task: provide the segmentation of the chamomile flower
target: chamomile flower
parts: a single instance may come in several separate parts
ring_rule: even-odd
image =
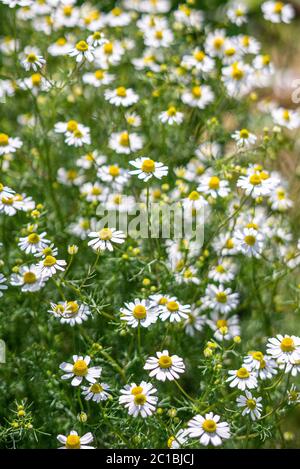
[[[96,383],[101,374],[102,369],[100,366],[90,367],[89,366],[91,359],[89,356],[82,357],[84,356],[73,355],[73,363],[68,363],[64,362],[60,364],[59,368],[66,373],[60,377],[64,380],[72,379],[71,384],[73,386],[79,386],[82,382],[84,378],[89,382],[93,384]]]
[[[190,305],[183,305],[178,301],[176,297],[166,297],[163,299],[161,298],[159,302],[160,305],[159,310],[159,316],[162,321],[168,320],[172,323],[173,322],[179,322],[184,319],[188,319],[188,315],[191,313],[191,309]]]
[[[100,46],[95,49],[95,62],[96,66],[102,69],[108,69],[111,65],[115,66],[120,62],[123,55],[125,51],[123,46],[118,40],[113,42],[107,42]]]
[[[226,88],[228,95],[235,98],[238,98],[245,95],[250,92],[252,86],[251,77],[252,70],[250,66],[246,64],[241,61],[237,61],[227,66],[222,68],[222,79]]]
[[[200,314],[200,310],[196,308],[192,308],[192,309],[184,323],[184,329],[186,334],[191,337],[194,337],[196,333],[202,331],[203,328],[206,323],[206,319],[202,316]]]
[[[277,367],[276,363],[273,359],[259,351],[253,351],[248,353],[248,354],[244,359],[244,366],[248,367],[257,372],[258,377],[263,380],[270,379],[277,374]]]
[[[2,196],[0,200],[0,213],[2,212],[9,216],[14,216],[17,212],[19,210],[23,210],[23,201],[18,199],[20,198],[16,195],[10,195],[8,196]]]
[[[104,401],[110,398],[111,396],[108,391],[111,387],[107,384],[102,382],[96,382],[88,386],[82,386],[81,388],[83,397],[84,395],[86,400],[88,401],[91,400],[97,403]]]
[[[257,377],[256,372],[251,370],[250,367],[243,366],[237,370],[231,370],[228,372],[229,376],[227,380],[226,381],[230,383],[229,386],[233,388],[233,387],[237,387],[239,389],[243,391],[246,389],[251,389],[256,388],[258,384],[257,381]]]
[[[227,15],[230,21],[238,26],[240,26],[245,23],[247,22],[247,9],[246,5],[241,2],[237,2],[237,3],[234,2],[229,8],[227,11]]]
[[[245,255],[249,257],[254,257],[259,258],[262,252],[264,245],[264,240],[263,236],[260,232],[253,228],[244,228],[243,230],[239,230],[235,232],[234,237],[235,243],[237,250],[241,252]]]
[[[67,132],[66,135],[65,141],[67,145],[71,146],[80,147],[87,143],[87,145],[91,144],[90,129],[87,127],[80,124],[76,127],[78,128],[72,132]]]
[[[25,7],[30,6],[33,4],[33,0],[1,0],[3,4],[7,5],[11,8],[13,8],[17,6]]]
[[[188,422],[188,427],[185,434],[191,438],[199,438],[199,443],[205,446],[211,444],[214,446],[220,446],[222,443],[222,441],[230,438],[230,430],[228,422],[220,422],[220,415],[215,415],[211,412],[204,415],[206,416],[197,415]]]
[[[45,279],[51,277],[57,273],[57,271],[64,271],[65,269],[66,264],[67,264],[65,260],[59,260],[55,258],[55,257],[51,255],[47,255],[38,265],[42,279]]]
[[[51,56],[56,57],[65,55],[69,52],[72,47],[72,44],[64,37],[60,37],[52,44],[48,47],[48,52]]]
[[[207,196],[209,195],[215,199],[218,197],[226,197],[230,192],[229,185],[228,181],[220,179],[218,176],[205,174],[200,178],[200,183],[197,189],[199,192],[203,193]]]
[[[3,291],[7,290],[8,286],[5,284],[6,280],[5,276],[1,273],[0,274],[0,297],[4,296],[3,295]]]
[[[138,327],[140,325],[146,328],[157,321],[158,317],[158,308],[155,304],[143,299],[144,300],[135,299],[133,302],[125,303],[125,308],[120,308],[121,316],[121,320],[126,321],[128,325],[134,328]]]
[[[10,197],[15,194],[15,191],[9,187],[4,185],[0,183],[0,200],[3,197]]]
[[[288,398],[288,404],[291,405],[299,404],[300,402],[300,393],[297,388],[293,383],[291,387],[287,392]]]
[[[81,437],[80,437],[76,431],[72,430],[67,436],[60,434],[57,437],[58,441],[64,445],[58,449],[93,449],[95,448],[89,445],[93,440],[93,437],[91,433],[87,433]]]
[[[274,189],[270,196],[271,209],[275,211],[283,212],[287,210],[293,206],[293,202],[291,200],[288,196],[285,188],[281,186],[279,186],[275,188]]]
[[[100,183],[97,182],[93,183],[88,182],[83,185],[80,189],[81,194],[85,197],[87,201],[92,203],[94,202],[98,202],[105,201],[107,197],[107,189],[103,187]]]
[[[184,119],[183,113],[178,111],[177,110],[174,106],[170,106],[166,111],[160,113],[158,117],[159,119],[162,123],[166,123],[170,125],[177,124],[181,124],[183,121],[183,117]]]
[[[216,312],[211,313],[211,319],[207,319],[207,323],[214,332],[214,338],[219,341],[227,340],[231,340],[236,336],[240,335],[239,319],[237,315],[232,315],[234,316],[228,317],[221,316]]]
[[[202,307],[211,309],[216,311],[222,314],[226,314],[233,310],[237,307],[238,303],[238,299],[239,297],[238,293],[232,293],[232,290],[230,288],[226,288],[222,285],[217,286],[210,283],[206,288],[205,295],[202,300]]]
[[[21,64],[26,71],[28,71],[32,69],[36,73],[46,62],[42,55],[40,55],[40,53],[39,49],[35,47],[27,46],[24,50],[24,51],[21,55]]]
[[[255,144],[257,137],[246,129],[245,128],[240,130],[235,131],[232,135],[232,137],[236,142],[238,147],[248,148]]]
[[[18,272],[11,275],[10,280],[11,285],[21,287],[21,292],[35,292],[39,290],[44,287],[46,279],[42,279],[41,276],[40,269],[35,265],[34,264],[27,266],[21,266]]]
[[[112,187],[118,188],[116,187],[122,187],[128,181],[129,177],[128,172],[122,168],[117,164],[114,164],[110,165],[103,165],[98,168],[97,174],[98,178],[107,183],[111,183]]]
[[[129,13],[128,12],[124,12],[121,8],[117,7],[114,7],[106,16],[106,24],[111,27],[123,27],[129,25],[131,21],[131,17]]]
[[[87,235],[92,239],[88,242],[88,246],[90,246],[96,251],[103,251],[107,250],[109,251],[113,251],[113,243],[121,244],[125,242],[125,234],[121,231],[114,228],[103,228],[97,232],[91,232]]]
[[[22,251],[23,251],[27,254],[34,254],[43,250],[50,242],[51,241],[46,238],[46,232],[41,232],[43,233],[39,234],[35,232],[31,232],[28,236],[25,237],[21,237],[19,242],[18,245]]]
[[[18,149],[22,147],[23,143],[18,137],[11,137],[8,135],[4,133],[0,133],[0,155],[3,155],[11,153],[15,153]]]
[[[160,179],[168,174],[168,167],[164,165],[164,164],[160,162],[156,162],[149,158],[145,157],[141,157],[134,160],[128,162],[137,169],[130,171],[129,170],[129,174],[138,176],[138,178],[146,182],[153,177]]]
[[[176,434],[176,435],[169,437],[168,440],[167,444],[168,448],[173,449],[179,449],[183,445],[186,443],[187,437],[186,430],[180,429]]]
[[[113,90],[109,89],[105,91],[104,96],[107,101],[112,104],[118,107],[120,106],[124,107],[128,107],[138,102],[139,98],[139,96],[130,88],[126,88],[122,86],[121,86]]]
[[[95,57],[94,56],[94,47],[90,44],[84,40],[80,40],[80,41],[76,43],[75,47],[69,51],[68,55],[72,57],[76,57],[76,62],[79,63],[85,60],[89,62],[93,62]]]
[[[296,361],[300,361],[300,338],[296,336],[284,335],[279,334],[275,337],[268,339],[267,348],[267,353],[279,364],[290,365],[294,365]]]
[[[91,312],[88,306],[82,303],[78,303],[77,301],[64,301],[57,304],[51,302],[51,309],[47,311],[52,314],[55,318],[59,319],[62,324],[68,324],[72,326],[79,324],[87,320],[91,313]]]
[[[115,79],[114,75],[109,73],[105,70],[98,69],[92,73],[88,72],[88,73],[83,74],[82,79],[84,83],[94,86],[95,88],[99,88],[101,86],[108,85]]]
[[[143,140],[138,134],[134,133],[129,133],[126,131],[121,131],[123,132],[112,133],[109,142],[109,147],[117,153],[120,154],[128,154],[133,153],[140,150],[143,146]]]
[[[261,8],[265,19],[274,23],[290,23],[295,16],[295,12],[293,6],[289,4],[285,4],[280,1],[267,1],[262,4]]]
[[[214,99],[214,94],[211,89],[208,85],[196,85],[190,90],[184,91],[181,98],[183,103],[191,107],[196,107],[200,109],[206,108]]]
[[[141,415],[141,417],[145,418],[151,415],[155,412],[158,397],[154,395],[158,390],[151,385],[153,384],[143,381],[137,386],[136,383],[132,383],[129,385],[127,385],[120,391],[121,395],[119,398],[119,403],[124,405],[128,409],[128,413],[134,417]]]
[[[173,33],[170,29],[166,28],[167,29],[150,29],[146,31],[145,30],[144,41],[146,46],[154,48],[166,48],[170,46],[170,45],[173,41],[174,37]]]
[[[192,68],[193,68],[199,72],[203,73],[203,74],[211,72],[214,69],[215,65],[214,60],[207,55],[206,56],[205,52],[198,48],[197,48],[193,51],[193,55],[184,55],[181,63],[183,67]]]
[[[268,196],[271,192],[272,186],[271,182],[267,173],[263,171],[256,171],[251,168],[249,168],[246,176],[240,176],[237,182],[237,187],[242,188],[247,196],[250,196],[255,199],[258,197]]]
[[[213,32],[208,33],[208,34],[205,41],[205,51],[212,57],[222,57],[223,55],[225,40],[226,37],[225,30],[221,29],[218,29]]]
[[[242,395],[238,396],[236,401],[238,407],[243,408],[242,415],[243,416],[248,415],[251,417],[252,421],[259,419],[261,415],[262,407],[261,400],[262,402],[262,397],[255,397],[247,390],[245,390],[245,395]]]
[[[125,117],[127,124],[133,127],[139,127],[141,124],[142,120],[140,116],[134,112],[127,112],[125,115]]]
[[[275,124],[285,127],[288,129],[293,130],[299,128],[300,124],[300,115],[298,111],[285,109],[286,108],[278,107],[280,108],[275,108],[272,112],[272,117],[274,121]]]
[[[108,42],[103,33],[99,31],[95,31],[94,33],[89,36],[88,37],[86,42],[89,44],[91,44],[94,48],[102,45]]]
[[[164,381],[168,380],[172,381],[175,379],[179,379],[181,373],[184,373],[185,369],[185,366],[182,359],[179,356],[175,355],[170,356],[168,350],[164,350],[161,352],[156,352],[156,357],[149,357],[146,361],[144,368],[145,370],[149,370],[149,376],[155,378],[160,381]]]
[[[216,282],[222,283],[222,284],[230,282],[234,279],[237,269],[236,265],[229,259],[227,258],[223,258],[225,259],[220,259],[218,263],[208,272],[208,278]]]

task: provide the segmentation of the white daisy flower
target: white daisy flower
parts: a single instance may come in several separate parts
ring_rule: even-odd
[[[231,136],[237,143],[237,146],[246,148],[250,147],[256,143],[257,137],[246,129],[244,128],[245,129],[238,130],[234,132]]]
[[[243,415],[241,416],[250,415],[252,421],[259,419],[261,415],[262,407],[261,400],[262,402],[262,397],[255,397],[247,390],[245,390],[245,396],[243,395],[238,396],[236,400],[237,404],[238,407],[243,408],[242,414]]]
[[[196,48],[193,53],[192,55],[184,55],[182,59],[181,66],[188,68],[188,69],[193,68],[199,72],[202,72],[203,74],[211,72],[214,68],[215,67],[215,63],[213,59],[212,59],[203,51],[198,48]]]
[[[125,107],[131,106],[132,105],[138,102],[139,98],[139,96],[130,88],[126,88],[122,86],[119,87],[113,90],[109,90],[109,89],[104,92],[104,96],[107,101],[112,104],[118,107],[120,106]]]
[[[121,395],[119,398],[119,403],[124,405],[128,410],[129,415],[136,417],[140,414],[144,418],[145,418],[151,415],[155,412],[158,397],[154,395],[158,390],[151,385],[153,384],[142,381],[139,386],[135,383],[131,383],[131,385],[127,385],[120,391]]]
[[[285,127],[288,129],[293,130],[299,128],[300,124],[300,115],[298,111],[294,110],[289,110],[281,107],[273,109],[272,112],[272,117],[274,121],[275,124]]]
[[[247,196],[250,196],[255,199],[262,196],[262,197],[267,196],[271,193],[272,187],[272,182],[269,177],[268,173],[264,171],[256,171],[252,169],[254,168],[249,168],[246,176],[240,176],[237,182],[237,187],[242,188],[245,192]]]
[[[188,427],[186,433],[189,437],[194,438],[199,438],[200,444],[206,446],[211,443],[214,446],[220,446],[223,440],[230,438],[230,430],[228,422],[220,422],[220,416],[214,414],[211,412],[204,415],[206,416],[197,415],[192,419],[188,423]]]
[[[28,71],[31,69],[36,72],[40,67],[41,69],[46,62],[46,61],[40,53],[39,49],[35,47],[27,46],[21,56],[21,64],[26,71]]]
[[[225,34],[226,34],[224,29],[218,29],[214,31],[207,34],[205,42],[205,51],[212,57],[222,57],[223,55],[225,40]]]
[[[21,292],[35,292],[39,290],[44,287],[46,279],[42,279],[39,268],[33,264],[28,266],[21,266],[18,272],[11,275],[10,280],[11,285],[16,286],[21,286]]]
[[[102,382],[101,383],[96,382],[87,387],[88,386],[83,386],[81,387],[82,391],[82,395],[85,396],[85,400],[91,400],[97,403],[104,401],[110,398],[112,396],[107,392],[110,388],[111,387],[107,384]]]
[[[258,384],[257,381],[257,376],[256,372],[250,369],[250,367],[243,366],[237,370],[229,370],[228,374],[230,375],[226,381],[230,383],[229,386],[232,387],[236,387],[241,390],[243,391],[246,389],[251,389],[256,388]]]
[[[57,437],[58,441],[64,445],[58,449],[93,449],[95,448],[89,445],[93,440],[93,437],[91,433],[87,433],[81,437],[80,437],[76,431],[72,430],[69,435],[65,436],[66,435],[59,434]]]
[[[33,0],[1,0],[2,3],[9,6],[11,8],[15,8],[13,7],[19,6],[23,7],[32,6],[33,2]]]
[[[177,10],[175,10],[174,14],[176,21],[177,22],[189,28],[193,28],[197,30],[201,30],[204,20],[203,13],[200,11],[195,9],[191,9],[187,4],[180,4]]]
[[[142,120],[140,116],[134,112],[127,112],[125,115],[125,117],[127,124],[133,127],[139,127],[141,124]]]
[[[271,209],[275,211],[283,212],[287,210],[293,206],[293,202],[291,201],[287,195],[286,190],[283,186],[277,186],[273,191],[270,196]]]
[[[0,199],[10,197],[15,194],[15,191],[9,187],[8,186],[4,186],[1,182],[0,185]]]
[[[150,29],[146,31],[145,30],[144,38],[144,42],[146,46],[154,48],[166,48],[170,46],[170,45],[173,41],[174,37],[173,32],[169,29],[165,28],[167,29]]]
[[[88,356],[81,356],[73,355],[73,364],[68,363],[64,362],[60,364],[59,368],[65,372],[65,374],[61,376],[61,379],[67,380],[72,378],[71,385],[74,386],[79,386],[82,382],[84,378],[92,384],[96,383],[96,380],[100,377],[102,369],[100,366],[90,367],[89,366],[91,358]]]
[[[67,132],[65,136],[65,142],[70,146],[80,147],[87,143],[87,145],[91,144],[90,129],[87,127],[80,124],[78,124],[77,129],[72,132]]]
[[[114,228],[103,228],[97,232],[91,232],[87,235],[92,239],[88,242],[88,246],[91,246],[94,250],[98,251],[102,251],[106,250],[113,251],[113,243],[120,244],[125,243],[125,235],[122,231],[118,231]]]
[[[200,279],[198,278],[198,274],[197,269],[192,266],[186,267],[188,266],[182,266],[182,262],[180,261],[179,261],[176,267],[175,278],[178,283],[193,283],[197,285],[201,283]]]
[[[62,37],[59,37],[52,45],[51,43],[47,50],[49,54],[55,57],[66,55],[70,50],[72,47],[71,43],[68,42],[66,38]]]
[[[122,45],[118,40],[113,42],[107,42],[101,46],[95,49],[95,62],[98,67],[102,69],[108,69],[112,65],[114,66],[119,64],[125,51],[124,47]]]
[[[181,124],[183,121],[184,116],[182,112],[177,111],[177,110],[174,106],[170,106],[166,111],[160,113],[158,117],[159,119],[162,123],[166,123],[170,125],[177,124]]]
[[[138,178],[146,182],[153,177],[160,179],[168,174],[168,167],[164,165],[160,162],[156,162],[153,160],[146,157],[142,157],[128,162],[137,169],[135,170],[129,171],[129,174],[138,176]]]
[[[226,314],[235,309],[238,305],[239,301],[239,297],[238,293],[232,293],[232,290],[230,288],[226,288],[222,285],[217,286],[210,283],[206,288],[205,295],[202,300],[202,309],[208,308],[216,311],[222,314]]]
[[[94,56],[94,47],[90,44],[84,40],[80,40],[82,41],[77,42],[76,46],[72,49],[69,51],[68,55],[72,57],[76,57],[76,62],[79,63],[85,60],[89,62],[93,62],[95,57]]]
[[[62,122],[60,121],[56,123],[54,127],[54,131],[57,133],[63,133],[65,134],[72,133],[77,130],[79,125],[81,125],[76,120],[72,119],[67,122]]]
[[[203,175],[200,179],[200,183],[197,189],[199,192],[203,192],[204,194],[208,196],[209,195],[215,199],[219,196],[220,197],[226,197],[230,192],[229,183],[225,180],[221,180],[218,176],[212,175]]]
[[[196,332],[200,332],[203,328],[206,323],[206,319],[202,316],[200,314],[200,310],[196,308],[193,308],[189,314],[188,312],[188,318],[185,320],[184,325],[184,329],[186,334],[191,337],[194,337]]]
[[[237,250],[241,252],[245,255],[249,257],[254,257],[259,258],[263,250],[264,242],[263,235],[254,228],[245,228],[242,230],[236,231],[234,235],[234,240]]]
[[[291,405],[299,404],[300,402],[300,393],[297,389],[294,383],[291,387],[287,392],[288,398],[288,404]]]
[[[67,264],[65,260],[57,260],[54,256],[50,255],[47,255],[40,263],[39,261],[38,268],[40,269],[40,273],[42,280],[51,277],[57,273],[57,271],[64,271]]]
[[[23,201],[19,199],[18,195],[15,195],[11,196],[11,195],[6,197],[2,196],[0,200],[0,213],[2,212],[9,216],[14,216],[17,212],[19,210],[23,210]]]
[[[18,149],[22,147],[23,143],[18,137],[13,138],[8,135],[4,133],[0,133],[0,155],[3,155],[16,152],[17,150]]]
[[[109,147],[119,154],[128,154],[133,153],[140,150],[143,146],[143,140],[138,134],[134,133],[129,133],[126,131],[121,131],[123,132],[112,133],[109,142]]]
[[[155,304],[143,299],[142,300],[136,299],[133,302],[125,303],[125,308],[120,308],[121,316],[121,320],[126,321],[128,325],[134,328],[138,327],[140,325],[145,328],[156,322],[158,318],[158,309]]]
[[[214,282],[218,282],[224,284],[232,281],[235,277],[237,269],[237,267],[230,259],[226,258],[222,259],[220,259],[216,265],[208,272],[208,278],[214,281]]]
[[[109,210],[116,211],[122,213],[134,214],[135,212],[136,203],[135,198],[131,196],[127,196],[120,193],[116,193],[114,194],[110,194],[105,204],[105,207]]]
[[[185,366],[183,362],[182,358],[176,355],[169,356],[168,350],[165,350],[161,352],[156,352],[156,357],[149,357],[146,361],[144,368],[146,370],[150,370],[149,375],[150,377],[154,377],[160,381],[179,379],[179,375],[185,371]]]
[[[5,276],[1,273],[0,274],[0,297],[4,296],[3,295],[3,291],[7,290],[8,286],[5,284],[6,280]]]
[[[250,36],[246,35],[239,35],[238,34],[237,39],[240,49],[243,54],[252,54],[256,55],[260,50],[260,43],[254,38]]]
[[[293,6],[289,4],[285,4],[280,1],[267,1],[262,4],[261,8],[265,19],[274,23],[290,23],[295,16],[295,12]]]
[[[294,365],[300,358],[300,338],[296,336],[292,335],[293,336],[278,334],[276,337],[268,339],[267,348],[267,352],[277,363],[281,364],[290,365]]]
[[[92,183],[88,182],[83,185],[80,189],[80,193],[85,197],[87,201],[92,203],[95,202],[102,202],[106,200],[108,192],[107,188],[105,188],[100,184],[98,182]]]
[[[46,239],[46,232],[44,232],[40,234],[33,232],[28,235],[28,236],[20,238],[18,245],[23,252],[24,250],[26,254],[34,254],[41,251],[47,247],[47,246],[50,242],[50,240]]]
[[[250,92],[252,85],[251,79],[252,75],[252,69],[249,65],[244,63],[240,61],[236,61],[222,69],[222,79],[226,88],[228,95],[232,97],[237,98],[245,95]]]
[[[77,324],[81,324],[88,319],[91,314],[91,312],[88,306],[82,303],[80,304],[76,301],[63,301],[56,304],[51,302],[51,309],[47,311],[55,316],[54,317],[59,319],[62,324],[66,323],[72,326]]]
[[[277,366],[275,361],[261,352],[259,351],[253,351],[248,353],[248,355],[244,359],[243,363],[246,367],[250,367],[250,369],[256,371],[258,377],[263,380],[267,379],[271,379],[273,376],[277,374]]]
[[[98,47],[108,42],[103,33],[99,31],[95,31],[94,33],[89,36],[88,37],[86,42],[94,47]]]
[[[246,5],[241,2],[234,2],[229,8],[227,11],[227,15],[230,21],[238,26],[240,26],[245,23],[247,22],[247,14],[248,10]]]
[[[104,70],[99,69],[92,73],[87,73],[83,74],[82,79],[84,83],[91,85],[97,88],[104,85],[109,85],[115,78],[114,74],[109,74],[108,72]]]
[[[19,84],[20,88],[26,90],[31,90],[32,94],[36,96],[42,91],[47,91],[51,88],[51,84],[39,73],[34,73],[34,74],[30,76],[30,77],[20,81]]]
[[[186,430],[180,429],[176,434],[176,435],[170,437],[168,440],[167,444],[168,448],[173,449],[178,449],[182,447],[186,442],[187,438],[187,434]]]
[[[210,319],[207,320],[207,323],[214,332],[213,336],[217,341],[229,340],[233,339],[235,336],[239,336],[240,334],[239,319],[237,315],[234,315],[228,318],[226,317],[220,316],[217,312],[213,312]]]
[[[172,323],[173,322],[179,322],[184,319],[188,319],[188,315],[191,313],[191,309],[190,305],[183,305],[179,303],[176,297],[162,297],[159,302],[159,316],[162,321],[168,320]]]
[[[97,173],[97,177],[101,179],[103,181],[111,184],[113,186],[111,187],[120,188],[128,181],[129,177],[129,175],[127,171],[119,166],[118,164],[114,164],[110,165],[103,165],[99,167]]]
[[[117,7],[114,7],[106,16],[106,24],[111,27],[123,27],[129,25],[131,21],[131,16],[129,12],[124,12],[121,8]]]
[[[188,90],[184,92],[181,97],[183,103],[188,105],[191,107],[196,107],[200,109],[203,109],[214,100],[214,94],[209,86],[205,85],[199,86],[200,85],[192,87],[191,91]]]

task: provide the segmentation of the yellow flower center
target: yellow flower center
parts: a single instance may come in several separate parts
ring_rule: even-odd
[[[104,71],[100,70],[98,70],[94,72],[94,75],[97,80],[102,80],[104,77]]]
[[[118,195],[115,195],[113,199],[113,201],[116,205],[120,205],[122,202],[122,197],[119,193]]]
[[[84,376],[86,375],[88,371],[88,367],[85,361],[81,359],[76,361],[73,366],[73,373],[77,376]]]
[[[225,50],[225,55],[229,57],[231,57],[235,54],[236,50],[236,49],[232,47],[233,48],[229,48]]]
[[[264,357],[263,353],[259,351],[254,351],[256,352],[252,352],[251,354],[254,359],[258,361],[262,361],[264,358]]]
[[[115,16],[120,16],[122,14],[122,10],[120,8],[117,7],[115,8],[110,12]]]
[[[151,159],[147,159],[143,161],[141,168],[143,172],[150,173],[154,172],[155,168],[155,162]]]
[[[194,55],[193,53],[195,59],[199,62],[202,62],[205,57],[205,53],[202,51],[196,51],[195,53],[194,51]]]
[[[36,73],[31,76],[32,85],[35,86],[39,86],[41,84],[42,76],[38,73]]]
[[[248,370],[245,368],[243,367],[236,371],[236,376],[241,379],[245,379],[249,378],[250,375],[249,374]]]
[[[223,265],[219,265],[216,267],[216,271],[219,273],[224,273],[225,271],[225,267],[224,269]]]
[[[65,38],[61,37],[63,38],[59,38],[56,42],[57,45],[60,46],[64,46],[66,43],[67,42]]]
[[[285,337],[287,338],[283,338],[281,342],[280,347],[283,352],[291,352],[295,350],[295,345],[293,339],[289,337]]]
[[[279,200],[284,200],[286,195],[284,190],[282,189],[278,189],[277,192],[277,196]]]
[[[202,423],[202,427],[204,431],[210,433],[214,433],[216,430],[217,426],[214,420],[210,419],[207,419]]]
[[[70,17],[72,14],[73,10],[72,6],[65,6],[63,9],[64,16]]]
[[[104,241],[107,241],[111,239],[113,235],[111,229],[107,228],[103,228],[99,233],[99,238]]]
[[[93,33],[93,38],[94,40],[98,40],[101,39],[102,35],[99,31],[97,31]]]
[[[28,243],[33,244],[37,244],[40,240],[40,236],[36,233],[31,233],[27,238]]]
[[[251,410],[254,410],[256,407],[256,401],[253,399],[247,399],[246,403],[247,407]]]
[[[162,305],[164,305],[168,303],[168,299],[164,297],[163,297],[159,300],[159,304]]]
[[[127,132],[123,132],[120,136],[119,142],[121,146],[128,147],[129,145],[129,136]]]
[[[134,399],[134,403],[137,405],[144,405],[146,403],[147,399],[146,395],[144,394],[139,394],[135,395]]]
[[[219,188],[220,186],[220,179],[216,176],[214,176],[210,178],[209,183],[209,188],[214,190]]]
[[[249,245],[250,246],[251,246],[255,245],[256,241],[256,240],[255,236],[251,235],[248,235],[244,237],[244,239],[245,243]]]
[[[77,121],[73,120],[70,120],[67,124],[67,130],[70,132],[74,132],[76,129],[77,131],[78,125]]]
[[[246,129],[242,129],[240,132],[240,138],[245,139],[247,139],[249,136],[249,131]]]
[[[250,184],[252,184],[254,186],[260,185],[261,183],[261,178],[259,174],[254,174],[250,176],[249,180]]]
[[[202,90],[200,86],[196,86],[192,88],[192,93],[194,97],[199,98],[202,96]]]
[[[281,13],[284,6],[285,5],[281,2],[276,2],[274,6],[273,12],[279,14]]]
[[[283,113],[283,118],[285,121],[289,121],[290,119],[290,114],[288,110],[284,110]]]
[[[2,199],[2,203],[5,205],[13,205],[14,200],[13,197],[7,197],[9,198],[3,197]]]
[[[175,301],[172,301],[168,302],[166,306],[167,306],[167,309],[171,312],[177,312],[179,309],[179,304]]]
[[[235,248],[234,247],[234,243],[233,239],[229,238],[231,239],[226,240],[225,247],[230,250],[231,249]]]
[[[132,396],[133,395],[137,395],[142,393],[143,392],[143,388],[140,386],[135,386],[137,387],[133,387],[131,391]]]
[[[170,106],[167,111],[168,116],[170,116],[171,117],[176,115],[177,111],[175,107],[174,106]]]
[[[121,86],[122,87],[118,87],[116,90],[116,92],[117,96],[122,97],[126,97],[127,95],[127,93],[126,88]]]
[[[9,136],[7,134],[1,133],[0,134],[0,146],[7,146],[9,143]]]
[[[240,80],[244,77],[244,71],[238,67],[238,64],[233,64],[231,74],[232,78],[239,81]]]
[[[250,39],[249,36],[244,36],[242,39],[242,45],[246,47],[248,47],[250,43]]]
[[[83,137],[83,133],[78,129],[76,130],[75,130],[73,134],[74,134],[74,137],[79,139]]]
[[[44,261],[43,260],[43,265],[46,267],[50,267],[56,264],[56,258],[50,255],[47,255]]]
[[[271,60],[271,59],[269,55],[263,55],[262,60],[264,65],[269,65]]]
[[[111,43],[105,43],[103,49],[105,54],[107,55],[111,55],[113,52],[113,44]]]
[[[133,315],[136,319],[141,320],[145,318],[147,314],[146,309],[143,305],[136,305],[133,310]]]
[[[36,282],[36,275],[32,272],[28,272],[30,271],[26,272],[23,276],[23,282],[26,284],[32,284]]]
[[[218,292],[216,295],[216,299],[218,303],[222,303],[223,304],[227,302],[227,296],[225,292]]]
[[[219,319],[216,324],[218,329],[225,327],[227,327],[227,320],[223,319]]]
[[[189,195],[189,199],[193,201],[199,200],[200,196],[198,192],[196,191],[192,191]]]
[[[171,357],[170,357],[166,355],[162,355],[159,359],[158,361],[160,368],[166,369],[171,367],[172,365],[172,361]]]
[[[224,42],[224,38],[220,37],[218,37],[214,39],[213,44],[214,48],[218,50],[223,46]]]
[[[87,43],[85,42],[87,41],[82,40],[80,41],[76,44],[76,49],[81,52],[83,52],[87,51],[89,47]]]
[[[90,388],[90,392],[95,393],[93,394],[98,394],[102,392],[103,391],[103,387],[99,384],[98,383],[94,383]]]
[[[27,61],[30,63],[35,63],[37,61],[37,57],[36,54],[32,53],[31,53],[27,55]]]
[[[156,39],[161,40],[163,37],[163,32],[161,31],[156,31],[155,35]]]
[[[67,436],[66,447],[69,449],[80,449],[80,437],[77,435],[69,435]]]
[[[79,308],[79,306],[77,302],[75,301],[68,301],[67,303],[68,313],[72,313],[70,314],[74,315],[78,312]]]
[[[94,186],[91,191],[91,194],[97,196],[102,194],[102,189],[100,187],[96,187]]]

